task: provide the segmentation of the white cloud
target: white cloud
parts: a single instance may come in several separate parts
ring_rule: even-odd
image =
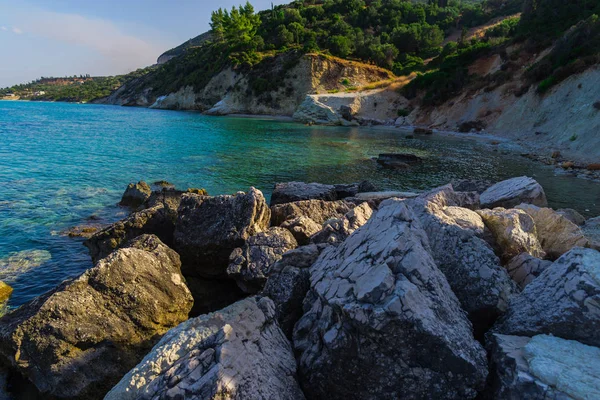
[[[20,28],[14,27],[12,28],[12,32],[19,35],[23,33],[23,32]]]

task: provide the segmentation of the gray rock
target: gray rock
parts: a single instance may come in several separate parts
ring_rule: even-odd
[[[310,286],[310,277],[309,268],[316,261],[321,251],[327,246],[311,244],[290,251],[284,254],[281,260],[275,263],[270,272],[262,294],[272,299],[275,305],[278,321],[283,331],[289,339],[292,337],[292,332],[295,324],[303,314],[302,305],[303,301]]]
[[[459,207],[465,199],[461,193],[454,192],[451,186],[444,186],[409,202],[428,236],[432,254],[437,265],[444,274],[453,290],[474,326],[477,338],[483,335],[500,315],[506,311],[510,298],[517,293],[517,289],[505,269],[501,266],[500,261],[490,246],[483,238],[483,222],[480,216],[470,210]]]
[[[294,345],[298,355],[303,387],[308,397],[337,399],[358,398],[365,399],[474,398],[485,382],[487,371],[485,352],[472,336],[471,326],[443,275],[437,268],[430,254],[427,237],[416,217],[403,201],[387,200],[370,220],[339,246],[327,248],[310,269],[311,279],[310,289],[304,303],[304,314],[294,328]]]
[[[549,208],[542,208],[528,204],[521,204],[517,208],[523,210],[533,218],[536,228],[537,236],[543,249],[551,259],[556,259],[575,247],[589,247],[590,243],[579,226],[575,224],[562,215]]]
[[[154,206],[154,207],[133,213],[125,219],[117,222],[105,228],[94,234],[83,243],[89,249],[90,255],[94,263],[107,256],[115,250],[126,244],[130,240],[143,234],[153,234],[159,237],[161,241],[170,246],[173,242],[173,237],[175,226],[175,221],[173,217],[165,208],[161,203]]]
[[[151,195],[144,203],[141,207],[146,208],[151,208],[156,206],[160,204],[163,205],[169,216],[174,220],[175,220],[177,216],[177,212],[181,202],[181,198],[184,192],[182,191],[171,189],[165,189],[158,191],[153,191]]]
[[[328,185],[317,183],[291,182],[281,183],[276,184],[271,197],[270,205],[273,206],[279,204],[313,199],[330,201],[337,200],[336,189],[334,185]]]
[[[532,217],[527,213],[520,209],[512,209],[496,208],[492,210],[478,210],[477,212],[482,218],[486,226],[490,230],[495,242],[501,251],[501,255],[504,260],[509,260],[518,255],[524,252],[538,258],[543,258],[546,254],[542,248],[538,240],[536,226]]]
[[[495,332],[508,335],[531,336],[542,334],[549,334],[566,339],[575,340],[594,346],[600,346],[600,252],[590,249],[575,248],[561,257],[525,288],[521,294],[513,298],[506,314],[494,328]]]
[[[78,278],[65,282],[54,290],[17,309],[3,318],[0,327],[0,352],[5,364],[10,365],[33,382],[40,392],[48,396],[88,398],[93,399],[100,398],[130,369],[138,363],[162,334],[187,319],[193,300],[181,274],[179,256],[151,234],[136,239],[125,248],[117,250]]]
[[[573,223],[578,226],[581,226],[585,224],[585,217],[575,210],[573,209],[560,209],[556,211],[556,212],[564,217]]]
[[[575,342],[544,335],[528,337],[495,334],[490,336],[490,340],[487,346],[490,352],[490,391],[488,398],[512,400],[553,400],[592,399],[600,397],[600,349]]]
[[[137,184],[133,183],[129,184],[124,193],[120,202],[120,205],[129,207],[136,208],[145,202],[150,196],[152,192],[151,187],[147,183],[143,181],[139,181]]]
[[[287,220],[281,224],[281,227],[289,230],[297,241],[299,245],[307,245],[310,241],[310,237],[318,232],[322,229],[322,226],[310,218],[305,216],[300,216],[289,220]]]
[[[286,229],[278,227],[273,227],[268,230],[257,234],[248,239],[244,247],[235,249],[230,256],[230,262],[227,271],[228,276],[236,281],[239,287],[246,293],[256,293],[261,290],[267,279],[268,273],[272,265],[280,259],[284,253],[297,247],[298,245],[295,239],[290,232]]]
[[[286,221],[294,219],[298,217],[306,217],[321,225],[326,221],[333,218],[339,218],[343,216],[356,205],[342,200],[338,201],[308,200],[300,201],[283,204],[279,204],[271,207],[271,221],[273,226],[280,226]]]
[[[586,236],[590,241],[590,246],[600,251],[600,217],[596,217],[587,220],[585,224],[582,228]]]
[[[506,267],[510,276],[517,285],[522,290],[536,278],[553,263],[551,261],[543,260],[534,257],[527,253],[522,253],[510,260]]]
[[[240,192],[233,196],[229,195],[211,197],[193,194],[184,194],[179,208],[174,237],[174,248],[180,254],[182,262],[182,270],[184,275],[210,279],[225,278],[230,255],[235,248],[244,246],[246,240],[250,237],[266,230],[269,226],[270,212],[263,195],[259,190],[252,188],[246,193]]]
[[[304,398],[296,379],[296,365],[289,342],[276,323],[274,304],[267,298],[260,299],[255,297],[240,301],[218,312],[189,320],[168,332],[140,364],[127,374],[106,396],[106,400],[183,399],[273,399],[292,400]]]
[[[399,169],[403,169],[410,168],[410,166],[420,164],[423,162],[423,158],[420,157],[413,154],[403,153],[390,153],[388,154],[379,154],[376,160],[378,164],[386,168]]]
[[[338,244],[342,242],[356,230],[365,224],[372,215],[373,211],[367,202],[365,202],[345,214],[342,218],[330,220],[325,223],[323,229],[311,237],[311,242],[316,243]]]
[[[545,193],[542,187],[538,182],[531,178],[523,176],[503,181],[492,186],[482,193],[480,199],[482,208],[487,208],[491,209],[497,207],[512,208],[522,203],[533,204],[542,207],[547,207],[548,204]]]

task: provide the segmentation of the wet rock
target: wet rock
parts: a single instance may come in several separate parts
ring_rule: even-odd
[[[488,397],[498,399],[522,399],[543,400],[552,399],[556,400],[596,398],[600,395],[600,349],[584,345],[575,341],[571,341],[544,335],[532,337],[513,336],[493,334],[488,345],[491,356],[490,375],[491,387]]]
[[[203,188],[188,188],[186,192],[187,193],[191,193],[204,196],[208,196],[208,192]]]
[[[590,249],[576,248],[565,254],[551,265],[538,277],[526,287],[520,295],[513,298],[506,314],[493,330],[497,333],[522,336],[534,336],[540,334],[549,334],[566,339],[576,340],[592,346],[600,346],[600,252]]]
[[[136,184],[134,183],[130,183],[124,193],[120,202],[120,205],[129,207],[136,208],[145,202],[149,198],[152,193],[152,189],[145,181],[140,181]]]
[[[235,249],[230,256],[230,262],[227,271],[228,276],[236,281],[241,290],[248,293],[256,293],[261,290],[267,279],[268,272],[273,264],[280,259],[284,253],[297,247],[298,245],[292,234],[286,229],[278,227],[273,227],[268,230],[257,234],[248,239],[244,247]]]
[[[248,238],[266,230],[269,226],[270,212],[263,195],[259,190],[252,188],[246,193],[240,192],[233,196],[229,195],[210,197],[193,194],[184,194],[179,208],[174,237],[174,248],[181,255],[183,275],[212,279],[227,278],[226,272],[229,261],[229,257],[234,249],[243,246]]]
[[[583,217],[580,213],[573,209],[560,209],[556,211],[556,212],[562,216],[576,225],[581,226],[585,224],[585,217]]]
[[[48,396],[100,399],[125,373],[139,362],[156,341],[159,336],[186,319],[192,306],[192,298],[181,274],[179,256],[151,234],[134,239],[127,247],[116,251],[79,277],[65,282],[54,290],[17,309],[3,318],[0,327],[0,352],[4,361],[32,381],[40,391]]]
[[[334,185],[328,185],[317,183],[291,182],[276,184],[272,195],[270,205],[273,206],[279,204],[302,201],[305,200],[320,200],[333,201],[337,199],[336,189]]]
[[[161,241],[168,245],[172,245],[175,226],[174,220],[162,204],[159,204],[154,207],[133,213],[125,219],[117,222],[94,234],[83,243],[89,249],[90,255],[94,263],[108,255],[125,244],[130,240],[143,234],[153,234],[159,237]]]
[[[531,216],[522,210],[518,209],[512,209],[496,208],[492,210],[478,210],[477,212],[482,218],[486,226],[492,234],[496,243],[501,250],[503,259],[508,260],[524,252],[525,252],[537,258],[543,258],[545,254],[538,240],[537,235],[536,226]]]
[[[294,202],[275,205],[271,207],[271,221],[273,226],[280,226],[286,221],[294,219],[303,216],[309,218],[321,226],[326,221],[333,218],[339,218],[343,216],[356,205],[342,200],[338,201],[308,200]]]
[[[351,398],[474,398],[484,384],[487,373],[485,353],[472,336],[471,326],[443,275],[438,269],[430,255],[427,237],[416,217],[403,201],[387,200],[366,224],[339,246],[327,248],[310,269],[310,289],[304,303],[304,314],[294,328],[294,345],[299,357],[299,366],[306,395],[310,398],[346,399]],[[431,348],[435,348],[435,357],[431,357]]]
[[[226,307],[247,296],[238,286],[235,281],[228,279],[205,279],[193,277],[186,277],[186,283],[191,293],[194,300],[193,306],[189,314],[190,318],[216,311]]]
[[[377,187],[372,183],[368,181],[363,181],[359,183],[345,184],[338,184],[334,185],[336,193],[336,198],[340,200],[350,197],[356,196],[359,193],[376,191]]]
[[[99,225],[82,225],[78,226],[72,227],[66,230],[61,232],[62,235],[68,236],[74,238],[79,237],[89,239],[97,232],[103,228]]]
[[[419,219],[428,237],[433,257],[437,265],[446,277],[450,286],[474,325],[476,337],[481,337],[501,314],[507,310],[509,299],[517,293],[517,289],[490,246],[484,239],[483,221],[477,213],[459,206],[464,199],[461,193],[454,192],[449,184],[408,202]]]
[[[160,191],[154,191],[151,195],[137,211],[141,211],[144,209],[152,208],[158,205],[163,205],[169,216],[174,222],[177,217],[177,212],[181,202],[181,195],[186,192],[175,190],[162,190]]]
[[[290,344],[278,326],[272,301],[267,298],[260,299],[255,297],[240,301],[220,311],[189,320],[168,332],[140,364],[127,374],[106,396],[106,400],[122,400],[172,398],[189,399],[278,399],[291,400],[304,398],[295,377],[296,365]]]
[[[13,289],[7,284],[2,281],[0,281],[0,304],[6,302],[9,298],[13,291]]]
[[[366,201],[360,205],[346,213],[342,218],[329,220],[324,225],[323,229],[311,237],[311,242],[316,243],[338,244],[342,242],[356,230],[365,224],[372,215],[373,210]]]
[[[549,208],[542,208],[528,204],[516,206],[531,216],[535,222],[537,235],[540,243],[549,258],[556,259],[575,247],[589,247],[589,241],[585,236],[582,230],[575,224],[562,215]]]
[[[510,276],[517,285],[522,290],[552,264],[552,261],[543,260],[534,257],[527,253],[521,253],[510,260],[506,267]]]
[[[277,261],[273,266],[270,272],[262,294],[272,299],[275,305],[277,318],[282,329],[286,336],[291,339],[293,330],[295,324],[303,314],[302,305],[310,286],[310,276],[309,269],[326,246],[311,244],[290,251],[284,254],[281,260]]]
[[[494,184],[490,181],[482,180],[477,180],[466,179],[462,180],[456,180],[451,183],[455,191],[460,192],[476,192],[481,194]]]
[[[322,226],[310,218],[304,216],[300,216],[293,219],[285,221],[281,225],[281,227],[289,230],[297,241],[299,245],[307,245],[310,241],[310,237],[318,232],[322,229]]]
[[[523,203],[536,205],[540,207],[547,207],[548,205],[545,193],[541,185],[531,178],[527,177],[518,177],[500,182],[492,186],[482,193],[480,199],[482,208],[487,208],[491,209],[496,207],[511,208]]]
[[[175,185],[165,180],[161,180],[153,182],[151,187],[154,193],[156,191],[161,191],[164,189],[169,190],[173,190],[175,189]]]
[[[383,167],[395,169],[406,169],[411,167],[409,166],[416,165],[422,163],[423,159],[420,157],[412,154],[402,153],[391,153],[387,154],[379,154],[376,160],[378,164],[383,166]]]

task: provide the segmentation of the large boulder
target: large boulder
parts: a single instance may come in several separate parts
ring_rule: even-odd
[[[538,240],[536,226],[532,217],[522,210],[512,209],[496,208],[492,210],[478,210],[477,212],[482,218],[486,226],[491,232],[504,260],[508,260],[524,252],[538,258],[543,258],[545,254]]]
[[[296,363],[289,343],[278,326],[272,301],[267,298],[260,299],[255,297],[240,301],[220,311],[189,320],[168,332],[140,364],[131,371],[108,393],[105,400],[172,399],[272,399],[293,400],[305,398],[296,380]]]
[[[552,264],[551,261],[536,258],[527,253],[521,253],[510,260],[506,266],[509,274],[521,290],[522,290]]]
[[[317,223],[309,217],[300,216],[289,220],[284,221],[280,226],[290,231],[300,246],[301,245],[305,245],[309,243],[311,237],[322,229],[322,225]]]
[[[271,269],[267,282],[261,294],[267,296],[275,303],[277,318],[282,329],[288,338],[292,338],[292,332],[295,324],[302,315],[302,304],[310,285],[310,276],[309,269],[319,256],[325,245],[321,245],[309,244],[311,245],[302,246],[288,252],[283,255],[282,259],[276,262]]]
[[[0,281],[0,304],[6,302],[9,298],[13,291],[13,290],[9,285],[2,281]]]
[[[372,216],[373,210],[366,201],[360,205],[346,213],[342,218],[333,219],[326,222],[322,230],[311,237],[311,242],[316,243],[321,243],[338,244],[342,242],[356,230],[365,224],[369,219]]]
[[[490,245],[484,239],[484,224],[480,216],[475,212],[462,207],[465,200],[463,195],[453,191],[452,186],[444,186],[409,202],[428,236],[432,254],[438,267],[445,275],[450,286],[474,325],[477,337],[481,336],[507,308],[509,300],[517,291],[516,287],[501,264]]]
[[[600,217],[596,217],[587,220],[582,228],[586,236],[590,241],[591,247],[596,249],[600,251]]]
[[[300,217],[306,217],[321,225],[328,220],[334,218],[339,218],[343,216],[355,206],[354,204],[344,201],[305,200],[294,202],[275,205],[271,207],[271,221],[273,226],[280,226],[285,222]]]
[[[273,227],[268,230],[251,237],[247,240],[245,245],[241,248],[236,248],[230,256],[230,262],[227,271],[228,276],[236,281],[241,290],[247,293],[256,293],[261,290],[267,279],[267,275],[272,265],[281,258],[284,253],[297,247],[298,244],[292,234],[286,229],[278,227]]]
[[[38,390],[48,396],[100,399],[122,376],[139,362],[162,334],[187,319],[193,300],[181,274],[179,256],[154,236],[146,235],[136,239],[126,247],[116,251],[79,277],[65,282],[54,290],[22,306],[4,317],[0,326],[0,353],[6,364],[10,365],[33,382]]]
[[[560,209],[556,211],[556,212],[575,224],[575,225],[580,226],[584,225],[586,220],[584,216],[583,216],[577,211],[576,210],[567,208],[568,209]]]
[[[240,192],[234,195],[227,195],[211,197],[193,194],[184,194],[179,208],[174,237],[174,248],[181,255],[183,275],[209,279],[220,278],[226,278],[226,272],[229,261],[229,257],[234,249],[243,246],[248,238],[269,228],[270,212],[263,195],[259,190],[252,188],[246,193]]]
[[[446,280],[432,259],[426,234],[410,208],[402,201],[387,199],[373,217],[338,247],[329,246],[310,269],[310,288],[304,303],[304,315],[295,326],[294,341],[305,392],[308,397],[337,399],[422,398],[474,398],[483,387],[487,374],[485,353],[479,343],[474,340],[471,326]]]
[[[120,202],[120,205],[129,207],[136,208],[141,205],[150,197],[152,193],[152,189],[147,183],[143,181],[139,181],[138,183],[130,183],[126,189],[124,193]]]
[[[482,208],[497,208],[495,207],[512,208],[522,203],[533,204],[542,207],[547,207],[548,204],[545,193],[541,185],[533,179],[528,177],[518,177],[500,182],[492,186],[482,193],[480,199]]]
[[[175,226],[175,221],[174,216],[170,214],[163,204],[158,204],[151,208],[146,209],[133,213],[126,218],[111,225],[94,234],[83,243],[89,250],[92,259],[94,263],[107,256],[115,250],[126,244],[130,240],[143,234],[153,234],[159,237],[161,241],[168,245],[172,245]]]
[[[513,298],[506,314],[494,328],[495,332],[508,335],[531,336],[542,334],[550,334],[566,339],[576,340],[592,346],[600,346],[600,252],[590,249],[575,248],[557,260],[523,290],[521,294]]]
[[[175,220],[177,216],[177,212],[181,202],[182,195],[187,192],[178,190],[165,188],[159,191],[153,191],[151,195],[144,203],[141,207],[146,208],[150,208],[154,207],[158,205],[163,205],[169,216],[174,220]]]
[[[281,183],[276,184],[272,194],[270,204],[271,206],[279,204],[313,199],[330,201],[337,200],[336,187],[333,185],[329,185],[317,183],[291,182]]]
[[[541,208],[534,205],[526,204],[522,204],[516,207],[522,210],[532,217],[535,223],[537,233],[537,237],[543,249],[549,258],[556,259],[575,247],[589,247],[589,241],[585,236],[579,226],[572,222],[564,216],[550,208]]]
[[[490,352],[490,391],[487,396],[495,399],[518,400],[522,399],[537,400],[600,399],[600,349],[576,342],[545,335],[539,335],[534,338],[493,334],[487,346]]]

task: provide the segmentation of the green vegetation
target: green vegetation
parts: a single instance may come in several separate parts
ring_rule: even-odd
[[[7,88],[0,89],[0,97],[12,95],[17,96],[21,99],[26,100],[51,101],[82,102],[87,102],[108,96],[116,89],[127,83],[144,75],[151,69],[149,68],[136,70],[130,74],[110,77],[90,77],[89,75],[58,78],[50,77],[43,77],[30,83],[17,85]]]

